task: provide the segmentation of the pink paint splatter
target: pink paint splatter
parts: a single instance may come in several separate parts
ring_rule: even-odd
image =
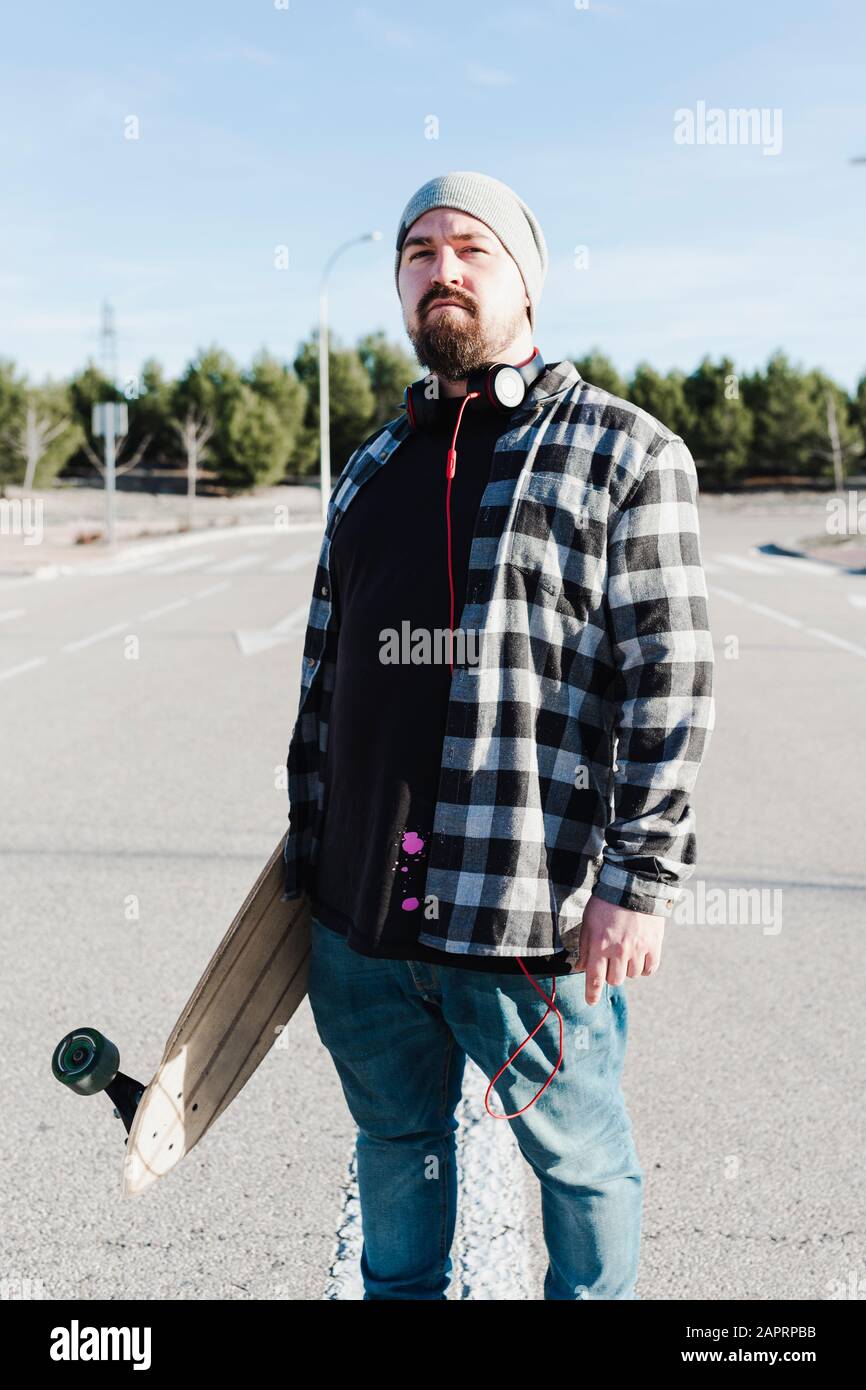
[[[407,897],[401,904],[403,910],[408,911],[416,909],[419,905],[419,900],[414,897]]]
[[[423,848],[425,842],[414,832],[409,831],[403,833],[402,842],[404,851],[409,854],[418,854]]]

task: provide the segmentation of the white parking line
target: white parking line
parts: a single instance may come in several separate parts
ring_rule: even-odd
[[[246,553],[214,566],[210,572],[216,574],[236,573],[256,565],[267,552],[264,548],[255,551]]]
[[[806,631],[828,642],[866,658],[866,647],[848,641],[833,634],[820,629],[810,628],[805,628]]]
[[[167,603],[156,608],[149,610],[145,613],[140,615],[138,619],[139,622],[145,622],[150,620],[165,613],[188,605],[191,600],[188,596]]]
[[[80,650],[112,636],[133,631],[136,623],[146,622],[165,613],[187,606],[194,600],[205,597],[230,587],[230,581],[224,581],[190,596],[186,596],[170,601],[163,605],[146,611],[133,619],[124,621],[64,645],[61,650],[68,652]],[[4,675],[10,676],[43,662],[46,658],[41,658],[20,667],[12,668]],[[0,674],[0,679],[6,677]]]
[[[230,581],[223,581],[202,590],[192,595],[192,599],[198,599],[210,596],[223,591],[231,587]]]
[[[84,577],[91,575],[115,574],[146,567],[167,557],[164,552],[180,551],[186,553],[192,548],[254,536],[283,537],[322,529],[320,522],[306,522],[277,527],[273,523],[208,527],[188,533],[168,533],[164,538],[138,542],[123,542],[123,552],[115,556],[110,556],[81,565],[55,567],[58,573]],[[29,576],[17,583],[33,583],[35,576]]]
[[[308,563],[318,558],[319,550],[290,556],[286,559],[271,566],[268,572],[275,573],[283,573],[292,572],[303,567]]]
[[[235,634],[239,649],[243,655],[255,654],[287,641],[294,636],[303,634],[309,615],[309,604],[305,603],[269,628],[260,630],[236,630]]]
[[[212,595],[231,587],[230,582],[226,580],[210,586],[191,595],[174,600],[148,611],[140,616],[138,621],[143,622],[171,611],[187,606],[192,602]]]
[[[835,574],[842,573],[829,566],[810,559],[793,556],[777,555],[767,555],[763,552],[751,552],[763,554],[771,564],[793,572],[798,572],[805,575],[828,578]]]
[[[212,554],[201,556],[196,556],[164,563],[152,568],[148,571],[149,575],[171,575],[189,570],[198,569],[208,564],[216,557]]]
[[[25,573],[18,577],[0,575],[3,592],[60,578],[82,578],[103,573],[124,572],[130,567],[149,565],[156,550],[185,550],[203,543],[209,545],[252,535],[284,538],[288,536],[308,534],[323,535],[323,522],[319,520],[277,525],[273,523],[216,526],[185,534],[169,533],[164,540],[153,540],[138,543],[122,542],[124,552],[115,557],[72,564],[58,563],[38,566],[35,573]]]
[[[720,586],[712,585],[709,588],[709,592],[718,594],[737,604],[747,606],[746,600],[741,596],[734,592]]]
[[[131,623],[129,619],[90,635],[86,637],[65,645],[62,650],[68,652],[78,650],[105,639],[111,636],[130,631]]]
[[[45,663],[46,658],[36,658],[0,672],[0,681],[6,680],[36,667]]]
[[[755,602],[746,599],[732,591],[713,585],[708,590],[755,612],[781,622],[788,626],[802,627],[804,631],[828,643],[866,658],[866,648],[821,629],[806,626],[799,620]]]
[[[537,1217],[534,1202],[530,1205],[521,1169],[527,1164],[514,1140],[510,1123],[497,1121],[488,1115],[483,1101],[490,1081],[471,1059],[467,1058],[461,1099],[456,1114],[459,1124],[457,1133],[459,1185],[458,1209],[454,1246],[454,1283],[470,1292],[473,1301],[525,1301],[533,1298],[532,1275],[528,1252]],[[500,1115],[505,1108],[494,1087],[490,1100],[491,1110]],[[541,980],[542,988],[549,989],[549,979]],[[570,1040],[564,1039],[566,1049]]]
[[[789,626],[800,628],[803,624],[801,620],[780,612],[765,605],[753,602],[749,606],[754,610],[779,621]]]
[[[82,567],[81,573],[85,577],[95,576],[99,577],[112,576],[119,576],[141,572],[160,563],[166,563],[165,546],[160,546],[159,549],[144,555],[133,555],[105,561],[95,562],[86,567]]]
[[[723,553],[718,556],[724,563],[734,567],[749,572],[769,576],[777,576],[777,572],[768,564],[731,553]]]
[[[473,1061],[467,1057],[461,1097],[457,1107],[456,1160],[458,1186],[457,1215],[452,1252],[452,1272],[449,1295],[480,1301],[527,1301],[535,1295],[528,1251],[532,1234],[537,1225],[535,1203],[529,1204],[522,1170],[526,1163],[513,1137],[510,1125],[492,1120],[483,1103],[489,1081]],[[359,1269],[363,1235],[357,1176],[357,1153],[351,1149],[344,1187],[341,1216],[323,1299],[355,1302],[363,1298],[363,1284]],[[501,1112],[503,1104],[494,1091],[490,1109]]]
[[[790,574],[800,574],[804,577],[819,577],[825,579],[843,572],[829,565],[811,559],[794,556],[769,554],[753,546],[746,557],[729,551],[716,553],[703,559],[703,567],[707,573],[723,573],[730,568],[773,578],[783,578]]]

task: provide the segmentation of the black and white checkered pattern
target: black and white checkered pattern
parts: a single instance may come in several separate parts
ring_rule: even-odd
[[[694,816],[689,800],[714,722],[713,654],[699,541],[696,466],[683,440],[641,409],[585,381],[567,359],[544,370],[495,447],[491,475],[477,515],[461,627],[480,630],[481,661],[454,667],[425,891],[427,903],[419,941],[456,954],[532,957],[551,953],[580,921],[590,893],[635,910],[668,916],[696,858]],[[332,533],[363,483],[392,456],[410,432],[403,414],[383,427],[351,456],[331,494],[305,639],[299,709],[288,752],[289,832],[286,843],[286,899],[299,895],[316,858],[336,646],[328,558]]]

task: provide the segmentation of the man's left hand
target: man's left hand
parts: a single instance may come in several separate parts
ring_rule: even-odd
[[[586,971],[585,999],[588,1006],[598,1003],[604,984],[619,985],[625,978],[652,975],[659,968],[665,917],[633,911],[591,895],[581,922],[579,948],[573,973]]]

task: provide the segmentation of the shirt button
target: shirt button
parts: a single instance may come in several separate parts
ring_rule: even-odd
[[[310,666],[314,665],[315,660],[312,656],[308,656],[310,657],[305,658],[306,664]]]
[[[326,597],[328,593],[328,589],[326,585],[322,585],[321,588],[321,594]]]

